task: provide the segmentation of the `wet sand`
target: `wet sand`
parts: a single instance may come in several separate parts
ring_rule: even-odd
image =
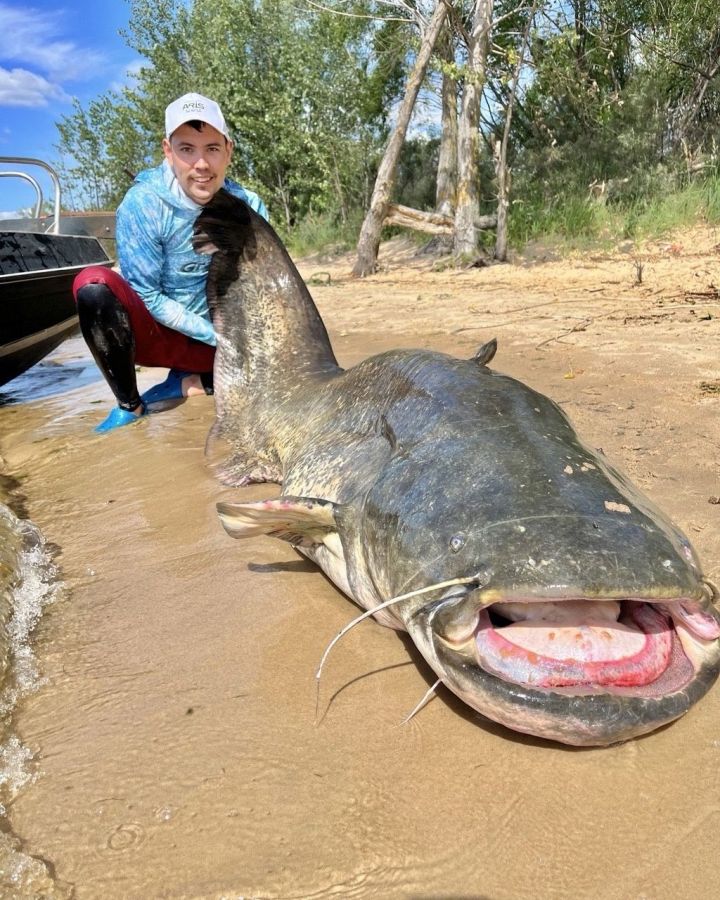
[[[37,781],[20,794],[9,811],[13,828],[31,855],[47,860],[56,879],[81,898],[389,897],[556,898],[665,898],[714,896],[716,877],[711,837],[720,824],[720,689],[716,688],[680,721],[640,740],[607,749],[577,751],[512,733],[475,715],[445,690],[405,726],[401,723],[435,679],[407,638],[367,620],[337,645],[324,669],[317,723],[314,673],[327,643],[358,610],[310,564],[277,540],[232,541],[217,522],[215,502],[238,494],[217,483],[203,465],[203,444],[214,414],[212,398],[195,398],[109,436],[91,434],[109,406],[108,390],[93,379],[74,390],[0,408],[0,448],[7,470],[20,480],[27,512],[54,548],[68,592],[45,614],[35,648],[47,683],[19,709],[15,727],[36,758]],[[561,403],[588,444],[599,447],[689,534],[711,579],[720,577],[720,461],[720,395],[707,386],[720,382],[720,303],[687,300],[695,285],[720,284],[720,262],[709,233],[683,253],[649,248],[643,285],[633,285],[633,262],[627,256],[475,271],[431,273],[427,262],[409,259],[402,242],[385,251],[386,271],[362,282],[351,281],[347,259],[306,261],[303,270],[331,283],[312,287],[342,365],[392,346],[424,346],[467,356],[496,334],[501,346],[492,367],[520,378]],[[74,339],[52,357],[59,366],[78,365],[84,346]],[[255,499],[278,493],[275,486],[254,486],[241,493]],[[164,373],[142,371],[141,390]]]

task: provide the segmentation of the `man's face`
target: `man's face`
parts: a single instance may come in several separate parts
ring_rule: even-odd
[[[200,205],[206,205],[222,186],[232,153],[232,143],[213,127],[204,123],[200,132],[187,123],[178,127],[168,139],[163,140],[163,151],[181,187],[187,196]]]

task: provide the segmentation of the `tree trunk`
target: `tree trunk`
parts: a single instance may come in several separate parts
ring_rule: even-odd
[[[507,225],[509,202],[510,171],[507,165],[506,154],[506,145],[504,141],[497,141],[495,145],[494,159],[496,172],[496,181],[498,198],[497,213],[497,223],[496,240],[494,254],[495,259],[502,262],[506,262],[508,241],[507,234]]]
[[[448,216],[454,216],[457,185],[458,140],[457,81],[448,71],[444,71],[442,79],[441,104],[441,137],[437,171],[435,212]],[[446,28],[441,41],[441,55],[444,62],[448,64],[454,63],[454,56],[452,46],[452,36],[450,29]]]
[[[363,222],[357,249],[358,255],[352,274],[357,277],[364,277],[375,272],[382,228],[396,177],[397,164],[415,103],[433,50],[447,13],[446,0],[439,0],[434,11],[422,40],[411,75],[408,80],[395,127],[392,133],[379,168],[369,209]]]
[[[480,101],[485,80],[485,70],[493,13],[493,0],[476,0],[473,12],[471,32],[468,36],[468,60],[462,99],[458,132],[458,183],[454,246],[455,256],[472,257],[478,254],[479,240],[479,156],[480,136],[479,131]]]
[[[336,187],[337,195],[339,200],[341,221],[344,227],[347,223],[348,217],[348,212],[344,190],[335,153],[333,153],[333,179]]]
[[[285,219],[285,223],[288,228],[291,227],[291,213],[289,203],[289,194],[285,186],[282,170],[276,169],[276,186],[282,202]]]
[[[587,72],[588,66],[586,55],[586,51],[588,34],[588,5],[587,0],[573,0],[572,4],[574,15],[575,32],[577,39],[575,42],[575,54],[578,67],[581,72]]]

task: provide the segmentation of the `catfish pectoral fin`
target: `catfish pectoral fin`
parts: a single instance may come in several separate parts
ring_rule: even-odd
[[[328,501],[299,497],[281,497],[279,498],[247,503],[238,503],[223,501],[216,505],[223,526],[230,535],[236,538],[246,538],[264,534],[284,540],[294,545],[322,544],[328,533],[336,530],[335,515],[335,504]]]

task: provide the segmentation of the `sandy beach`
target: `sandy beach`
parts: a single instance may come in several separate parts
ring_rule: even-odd
[[[212,479],[202,451],[214,414],[213,398],[194,398],[110,435],[92,434],[112,402],[79,337],[64,344],[44,365],[57,389],[34,399],[5,386],[0,415],[1,470],[17,482],[12,498],[44,533],[65,586],[62,598],[48,608],[34,639],[44,683],[16,710],[13,729],[33,755],[34,780],[13,801],[8,818],[26,853],[44,862],[58,896],[89,898],[308,898],[313,897],[514,898],[708,898],[716,895],[716,863],[709,838],[720,825],[720,688],[716,688],[681,720],[647,737],[612,748],[580,751],[518,735],[484,720],[444,690],[406,725],[403,721],[435,679],[408,638],[368,620],[337,646],[324,669],[317,722],[314,672],[330,639],[358,612],[353,604],[287,545],[265,538],[233,542],[218,524],[215,503],[239,495]],[[707,228],[674,239],[563,260],[537,258],[483,269],[437,271],[402,238],[383,247],[379,274],[360,282],[350,278],[351,256],[305,260],[300,263],[343,366],[391,347],[427,347],[467,357],[493,336],[500,344],[491,368],[517,377],[561,404],[585,442],[603,452],[689,535],[710,579],[720,583],[720,236]],[[247,499],[274,496],[279,488],[260,484],[241,492]],[[141,370],[141,390],[162,379],[164,371]]]

